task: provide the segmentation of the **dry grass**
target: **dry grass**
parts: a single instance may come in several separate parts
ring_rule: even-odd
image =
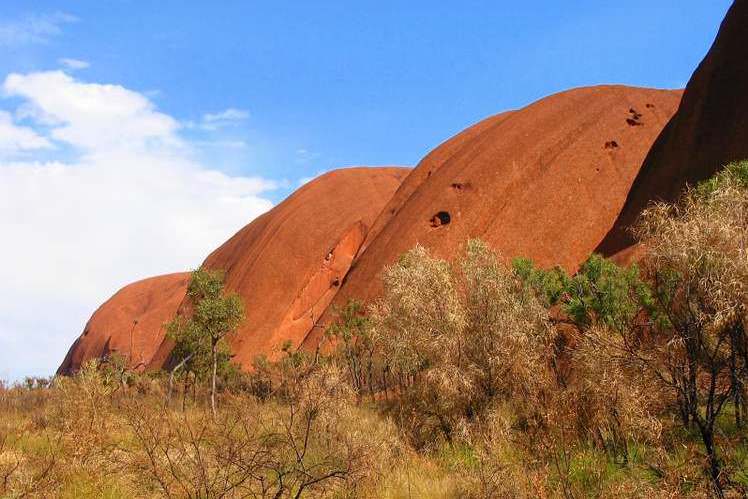
[[[263,402],[248,393],[222,393],[218,422],[213,421],[205,393],[182,410],[179,403],[167,408],[159,382],[140,383],[154,388],[151,392],[113,382],[94,369],[87,369],[75,378],[57,380],[51,388],[13,388],[0,391],[0,497],[358,497],[411,498],[484,497],[705,497],[709,494],[708,479],[703,472],[703,456],[697,436],[683,433],[672,421],[661,420],[661,438],[642,443],[628,437],[628,462],[574,432],[530,434],[518,419],[516,408],[510,400],[493,406],[480,421],[451,444],[441,442],[421,451],[411,448],[398,429],[374,408],[358,405],[334,368],[324,367],[308,372],[280,398]],[[735,485],[748,483],[748,449],[745,432],[732,427],[729,413],[721,423],[720,437],[726,466]]]

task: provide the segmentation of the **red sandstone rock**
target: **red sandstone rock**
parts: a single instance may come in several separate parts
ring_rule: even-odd
[[[647,152],[678,106],[682,92],[617,86],[600,86],[572,90],[551,96],[522,109],[489,118],[444,143],[425,158],[407,178],[387,205],[372,229],[333,305],[341,305],[351,297],[365,302],[375,298],[381,290],[380,271],[417,243],[429,247],[436,256],[450,258],[457,254],[468,238],[480,237],[508,258],[525,255],[545,267],[558,264],[572,272],[594,250],[612,226]],[[323,326],[332,318],[330,309],[305,341],[305,347],[313,348],[318,344]]]
[[[279,205],[250,223],[210,255],[203,264],[207,267],[226,270],[226,289],[238,292],[245,302],[247,320],[230,342],[237,361],[249,369],[255,356],[262,354],[273,357],[286,340],[298,346],[340,288],[352,262],[376,217],[410,170],[404,168],[351,168],[332,171],[304,185]],[[92,317],[81,336],[71,347],[58,372],[66,375],[77,370],[84,361],[118,352],[128,359],[132,368],[160,368],[167,362],[172,346],[162,326],[172,319],[183,305],[190,274],[184,273],[151,278],[126,286],[100,307]],[[132,357],[130,353],[130,331],[133,335]]]
[[[208,257],[205,266],[225,269],[227,289],[237,291],[245,300],[247,320],[230,342],[237,361],[247,368],[258,354],[274,357],[285,340],[313,348],[320,339],[324,322],[319,321],[334,299],[337,305],[352,297],[367,300],[379,293],[381,269],[419,241],[444,258],[454,256],[468,237],[481,237],[508,257],[526,255],[547,266],[559,263],[571,271],[591,252],[611,226],[645,154],[679,102],[680,92],[611,86],[578,89],[548,97],[521,110],[500,114],[474,125],[430,153],[401,185],[408,170],[392,168],[372,169],[362,168],[333,171],[302,187],[273,210],[253,221]],[[161,367],[168,358],[172,344],[161,335],[158,350],[142,357],[150,367]],[[96,348],[83,348],[80,339],[67,357],[80,359],[103,354],[105,340],[95,342]],[[122,316],[116,337],[117,343],[132,319]]]
[[[151,363],[152,358],[165,336],[165,325],[173,318],[185,295],[189,279],[189,273],[178,273],[154,277],[136,282],[121,289],[98,309],[88,322],[82,334],[73,344],[58,370],[58,374],[70,374],[78,370],[83,363],[93,358],[104,358],[113,353],[118,353],[125,358],[132,369],[142,369]]]
[[[296,347],[305,338],[340,288],[353,260],[378,214],[408,173],[408,168],[350,168],[332,171],[306,184],[273,209],[250,223],[210,255],[203,264],[208,268],[223,269],[226,273],[226,289],[239,293],[245,304],[246,320],[230,341],[236,361],[248,369],[257,355],[277,356],[283,343],[289,341]],[[160,367],[167,359],[172,346],[169,340],[163,342],[150,367]]]
[[[258,353],[272,354],[285,339],[312,349],[318,344],[323,325],[332,317],[332,306],[353,297],[367,301],[379,294],[381,269],[419,241],[444,258],[454,256],[468,237],[481,237],[508,257],[527,255],[544,267],[559,263],[571,272],[593,249],[627,263],[640,252],[625,231],[651,199],[674,200],[686,184],[706,179],[729,161],[748,158],[748,35],[748,0],[737,0],[732,6],[709,53],[693,75],[678,108],[681,92],[609,86],[578,89],[548,97],[523,109],[488,118],[452,138],[430,153],[398,188],[404,170],[371,170],[361,177],[354,169],[331,173],[307,185],[269,213],[251,223],[209,257],[205,265],[227,269],[229,288],[239,291],[248,306],[248,321],[231,344],[240,362],[247,367]],[[117,350],[127,356],[133,317],[140,317],[136,332],[147,322],[154,336],[133,347],[135,360],[159,367],[171,348],[165,341],[153,355],[154,346],[164,337],[161,325],[172,317],[184,295],[186,274],[144,280],[123,289],[96,312],[59,369],[70,373],[84,360]],[[170,277],[176,281],[159,292],[157,283]],[[149,282],[150,291],[136,292]]]

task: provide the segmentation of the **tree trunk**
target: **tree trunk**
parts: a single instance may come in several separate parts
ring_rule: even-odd
[[[186,357],[178,364],[172,369],[170,374],[169,381],[168,393],[167,398],[167,402],[170,403],[172,395],[173,387],[173,383],[174,377],[177,371],[182,367],[191,359],[194,354],[191,354]]]
[[[688,404],[683,397],[679,397],[677,403],[678,407],[678,411],[684,428],[688,430],[691,426],[691,422]]]
[[[216,389],[217,367],[217,342],[212,342],[212,358],[213,366],[212,373],[211,396],[211,407],[214,423],[217,419],[217,415],[215,397]]]
[[[188,388],[187,381],[188,381],[186,375],[183,382],[182,403],[182,412],[185,412],[186,408],[186,404],[187,388]]]
[[[739,385],[739,392],[737,396],[736,415],[736,425],[738,429],[742,429],[744,425],[745,409],[745,397],[742,382]]]
[[[731,386],[734,405],[734,418],[736,427],[740,428],[741,424],[740,415],[740,397],[739,382],[736,373],[736,341],[734,336],[732,333],[730,337],[731,346],[730,363],[729,367],[730,371]]]
[[[742,393],[742,387],[740,381],[737,381],[734,394],[734,410],[735,424],[738,429],[742,429],[742,417],[741,419],[742,412],[742,408],[743,404],[741,395]]]
[[[720,498],[724,498],[724,495],[720,481],[721,468],[714,444],[713,435],[713,429],[707,424],[698,423],[699,427],[707,455],[710,475],[714,489],[715,495]]]

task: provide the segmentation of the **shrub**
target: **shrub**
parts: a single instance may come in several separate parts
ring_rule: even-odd
[[[655,306],[667,320],[655,324],[655,341],[628,345],[626,350],[637,363],[677,397],[684,426],[695,425],[700,433],[708,459],[711,477],[718,495],[722,495],[721,467],[715,441],[715,425],[726,403],[732,398],[735,406],[736,425],[741,426],[745,395],[745,379],[748,374],[748,338],[745,333],[748,322],[748,175],[748,162],[730,164],[713,178],[686,193],[680,202],[674,205],[656,204],[645,210],[635,231],[647,249],[644,266],[652,281]]]
[[[424,248],[417,247],[404,255],[397,264],[386,269],[384,275],[384,297],[372,310],[372,335],[376,350],[394,379],[399,393],[394,405],[399,419],[410,428],[415,442],[427,445],[438,433],[451,442],[456,431],[464,433],[466,426],[479,419],[490,405],[499,400],[513,400],[522,413],[521,424],[536,424],[543,397],[543,388],[548,381],[547,354],[551,333],[545,310],[540,303],[484,243],[474,240],[467,243],[465,256],[453,265],[430,256]]]
[[[139,401],[128,402],[124,407],[125,419],[135,438],[127,449],[126,468],[139,480],[140,489],[156,488],[165,496],[210,497],[296,497],[355,491],[362,481],[373,479],[382,472],[398,445],[394,429],[373,415],[366,415],[352,405],[352,390],[332,366],[311,371],[300,383],[288,403],[268,402],[264,403],[241,396],[229,397],[216,422],[204,412],[185,413],[156,411]]]

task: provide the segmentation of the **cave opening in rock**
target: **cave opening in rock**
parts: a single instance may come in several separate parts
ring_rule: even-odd
[[[448,225],[451,221],[451,217],[449,213],[445,211],[440,211],[434,215],[431,219],[431,227],[439,227],[444,225]]]

